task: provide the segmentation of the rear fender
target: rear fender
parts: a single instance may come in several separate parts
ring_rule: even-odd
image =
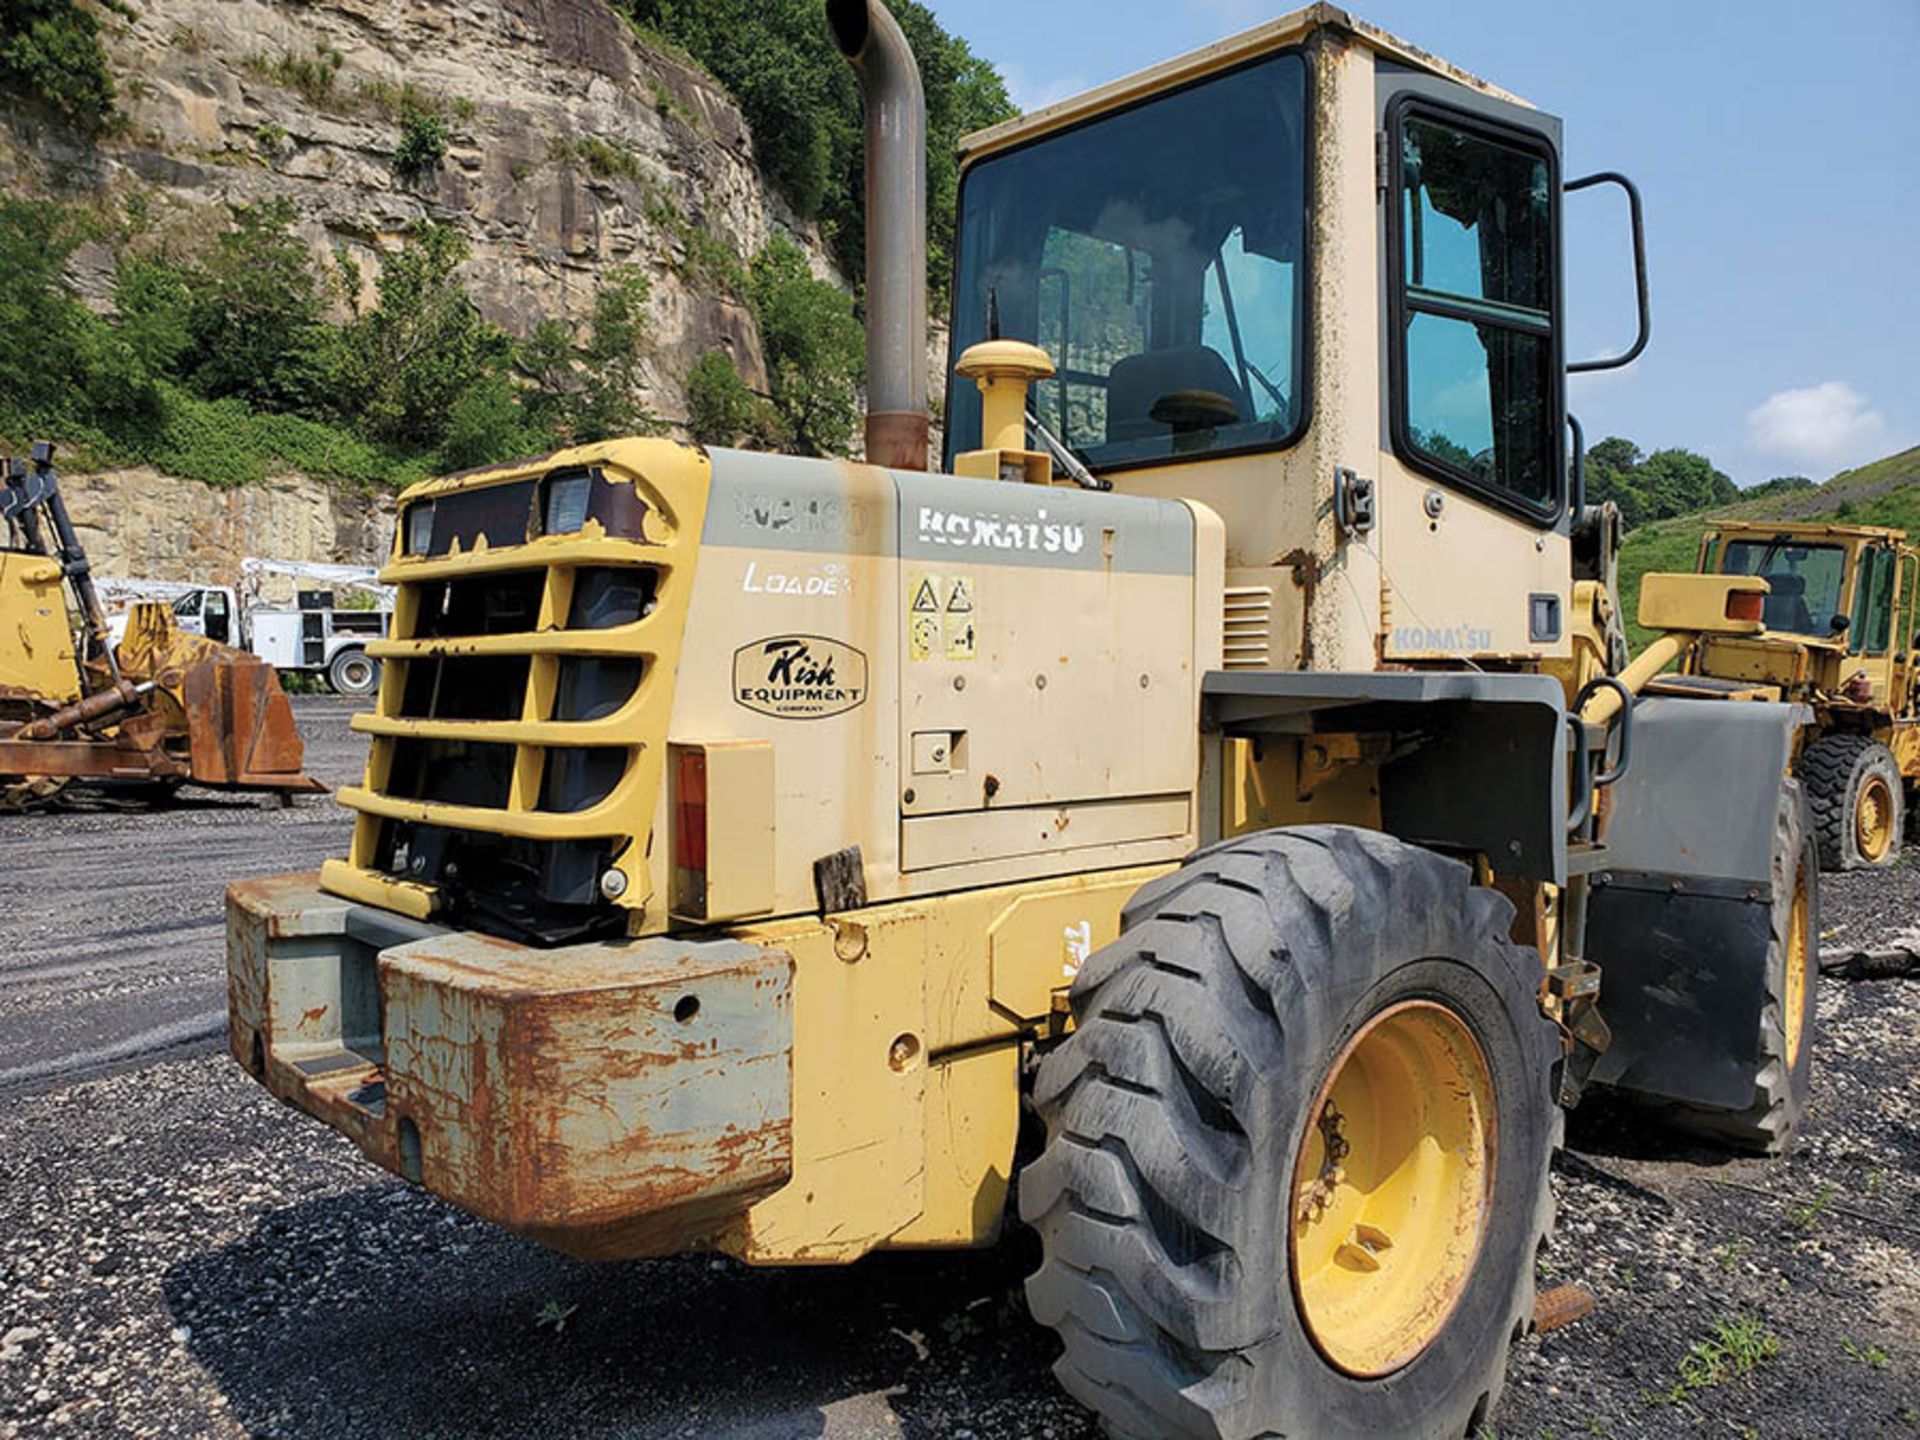
[[[1794,735],[1812,716],[1799,705],[1645,698],[1634,707],[1632,764],[1611,792],[1612,811],[1604,839],[1610,863],[1593,877],[1584,957],[1602,968],[1601,1011],[1614,1036],[1590,1078],[1640,1093],[1694,1105],[1740,1110],[1751,1103],[1758,1064],[1773,900],[1772,853],[1781,789],[1789,773]]]

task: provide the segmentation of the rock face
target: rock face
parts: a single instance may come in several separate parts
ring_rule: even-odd
[[[392,538],[394,504],[391,496],[347,492],[299,476],[279,477],[237,489],[220,489],[141,468],[86,474],[62,473],[61,487],[94,572],[100,576],[235,584],[243,556],[377,566],[386,560]]]
[[[521,337],[543,318],[586,319],[602,272],[616,263],[639,266],[651,283],[641,382],[647,408],[669,427],[686,419],[683,377],[710,348],[725,349],[750,387],[766,392],[765,365],[754,315],[734,292],[739,270],[777,230],[799,243],[817,275],[845,285],[815,227],[799,221],[759,173],[749,129],[725,91],[699,68],[642,40],[604,0],[168,0],[138,5],[135,19],[104,15],[105,45],[128,123],[95,146],[46,121],[0,111],[0,182],[11,192],[79,199],[120,215],[137,205],[152,236],[202,239],[226,225],[229,205],[289,198],[317,261],[341,282],[357,270],[362,301],[370,301],[382,261],[423,221],[458,225],[471,244],[461,277],[486,317]],[[243,555],[369,564],[386,556],[392,503],[289,477],[231,492],[137,470],[68,478],[74,511],[101,574],[230,581]],[[394,164],[408,106],[436,116],[447,128],[448,154],[431,172],[404,179]],[[112,254],[90,244],[76,254],[74,280],[85,298],[104,309],[112,287]],[[944,317],[935,316],[929,364],[935,397],[943,391]]]
[[[52,126],[14,116],[0,127],[0,178],[8,188],[119,200],[143,193],[154,227],[218,228],[229,204],[290,197],[317,256],[354,260],[367,299],[382,258],[423,220],[458,224],[472,243],[463,278],[486,317],[523,336],[543,317],[585,318],[601,271],[615,263],[637,264],[652,281],[648,354],[642,371],[651,409],[670,425],[686,415],[681,378],[708,348],[728,349],[750,386],[766,388],[754,318],[718,272],[753,255],[780,229],[808,250],[818,274],[839,279],[814,227],[799,222],[760,177],[746,123],[723,90],[701,71],[646,44],[601,0],[170,0],[106,22],[108,54],[129,124],[91,149]],[[448,127],[448,155],[432,172],[405,180],[394,167],[405,103],[435,115]],[[82,293],[103,300],[110,278],[105,251],[82,251]]]

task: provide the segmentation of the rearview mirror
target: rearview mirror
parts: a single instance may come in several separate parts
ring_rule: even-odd
[[[1650,337],[1650,303],[1641,197],[1634,183],[1620,172],[1600,172],[1566,183],[1562,193],[1569,194],[1601,184],[1615,184],[1624,191],[1628,201],[1635,276],[1638,330],[1634,343],[1622,354],[1568,363],[1566,367],[1568,374],[1622,368],[1635,360],[1645,348]]]

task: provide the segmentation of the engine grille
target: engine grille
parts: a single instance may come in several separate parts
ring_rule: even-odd
[[[558,944],[625,929],[648,899],[647,841],[659,785],[673,678],[707,477],[704,453],[664,441],[641,439],[596,448],[594,507],[579,533],[539,534],[549,476],[579,476],[579,462],[470,489],[436,486],[432,540],[393,562],[381,578],[397,588],[391,636],[368,647],[385,665],[376,711],[353,722],[372,738],[365,784],[340,796],[358,815],[350,861],[322,871],[328,889],[523,941]],[[625,458],[636,498],[612,507],[630,533],[614,534],[600,519],[602,490],[620,488],[616,458]],[[689,481],[690,496],[670,494],[649,476],[663,457]]]

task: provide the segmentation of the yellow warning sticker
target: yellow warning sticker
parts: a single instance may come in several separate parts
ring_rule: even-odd
[[[946,590],[942,621],[945,655],[949,661],[971,661],[977,656],[977,632],[972,578],[967,576],[954,576]]]
[[[944,576],[929,572],[916,572],[909,575],[907,624],[910,660],[921,661],[944,658],[950,661],[969,661],[977,658],[978,648],[975,584],[972,576]]]
[[[942,580],[937,574],[915,573],[909,576],[907,625],[909,644],[909,656],[912,661],[926,661],[940,655],[943,645],[941,606]]]

